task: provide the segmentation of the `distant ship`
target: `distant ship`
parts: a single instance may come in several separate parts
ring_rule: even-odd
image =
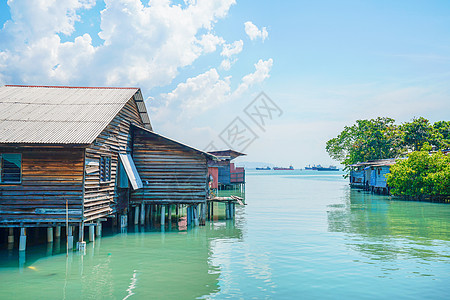
[[[339,171],[339,169],[335,166],[331,166],[331,165],[328,167],[323,167],[319,165],[316,168],[316,170],[321,171]]]
[[[267,166],[268,167],[262,168],[258,168],[257,166],[256,170],[271,170],[271,168]]]
[[[278,167],[274,167],[273,170],[294,170],[294,168],[291,164],[289,167],[290,168]]]
[[[312,167],[309,165],[305,167],[305,170],[310,170],[327,171],[339,171],[339,169],[335,166],[323,167],[320,165],[313,165]]]

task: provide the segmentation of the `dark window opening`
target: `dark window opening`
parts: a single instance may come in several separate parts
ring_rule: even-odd
[[[100,171],[100,181],[102,182],[106,182],[111,180],[111,157],[107,156],[101,156],[100,159],[100,167],[99,165]]]
[[[15,153],[5,153],[0,155],[0,183],[21,183],[21,154]]]

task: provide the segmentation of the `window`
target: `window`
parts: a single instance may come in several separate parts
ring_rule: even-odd
[[[15,153],[4,153],[0,155],[0,183],[21,183],[21,154]]]
[[[107,156],[101,156],[100,159],[100,166],[99,164],[100,172],[100,182],[107,182],[111,180],[111,157]]]

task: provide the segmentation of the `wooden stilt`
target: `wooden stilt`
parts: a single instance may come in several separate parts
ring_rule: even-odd
[[[26,247],[26,229],[22,227],[20,230],[20,234],[19,247],[19,251],[25,251]]]
[[[96,228],[96,236],[99,237],[101,236],[102,232],[102,223],[100,222],[98,222]]]
[[[148,224],[150,223],[151,206],[152,205],[146,205],[145,216],[145,223]]]
[[[47,241],[48,243],[52,243],[53,241],[53,227],[48,227],[47,230]]]
[[[141,205],[140,220],[140,224],[142,227],[145,223],[145,205],[143,202]]]
[[[8,242],[9,244],[13,244],[14,242],[14,228],[9,228],[8,238]]]
[[[89,225],[89,242],[93,242],[95,239],[95,228],[92,224],[90,227]]]
[[[68,249],[73,249],[73,228],[72,226],[68,226],[67,231],[67,245]]]
[[[194,218],[194,222],[195,226],[199,226],[199,215],[198,204],[193,206],[194,210],[193,208]]]
[[[126,228],[128,224],[127,215],[128,214],[124,214],[120,216],[120,228]]]
[[[79,238],[77,244],[77,250],[84,252],[86,247],[86,242],[84,240],[84,222],[80,222],[79,229]]]
[[[168,205],[168,221],[170,225],[172,221],[172,205]]]
[[[55,228],[55,238],[58,239],[60,238],[61,234],[61,226],[57,225]]]
[[[165,205],[161,205],[161,226],[162,228],[165,224]]]
[[[134,223],[134,225],[138,225],[139,223],[139,207],[137,204],[135,207]]]

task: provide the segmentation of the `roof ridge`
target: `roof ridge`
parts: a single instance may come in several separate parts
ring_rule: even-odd
[[[46,88],[58,88],[77,89],[140,89],[137,87],[97,87],[77,86],[56,86],[36,85],[3,85],[6,87],[30,87],[35,88],[33,87]]]

